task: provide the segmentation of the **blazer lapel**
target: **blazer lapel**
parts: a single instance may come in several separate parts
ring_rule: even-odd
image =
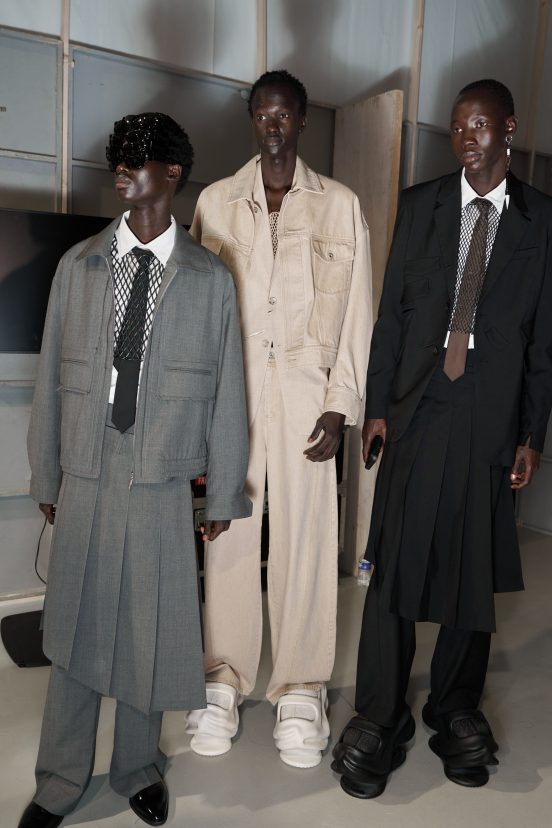
[[[461,187],[460,183],[461,171],[459,171],[443,181],[435,203],[434,212],[434,220],[441,250],[444,270],[451,304],[454,300],[457,272],[458,254],[460,235],[461,203]]]
[[[531,219],[525,201],[520,181],[510,174],[510,200],[508,208],[504,207],[501,216],[484,282],[480,299],[484,297],[490,290],[518,247]]]

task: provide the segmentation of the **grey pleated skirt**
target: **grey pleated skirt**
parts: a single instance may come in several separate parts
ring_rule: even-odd
[[[485,463],[476,454],[473,357],[469,352],[465,375],[452,383],[438,365],[408,429],[400,440],[385,446],[376,486],[367,555],[376,564],[375,573],[384,606],[391,612],[411,620],[432,621],[446,626],[472,630],[495,631],[494,592],[523,590],[519,548],[515,523],[513,498],[509,480],[510,469]]]
[[[66,475],[57,514],[63,517],[54,537],[53,559],[46,606],[46,625],[59,631],[63,628],[65,607],[76,606],[76,625],[68,634],[68,669],[73,678],[102,694],[120,699],[142,711],[197,708],[205,706],[204,676],[198,583],[190,482],[179,477],[162,483],[130,486],[133,461],[133,432],[123,434],[108,425],[105,430],[100,479],[92,480]],[[81,574],[70,582],[61,573],[73,564]],[[56,589],[56,579],[64,593],[63,600]]]

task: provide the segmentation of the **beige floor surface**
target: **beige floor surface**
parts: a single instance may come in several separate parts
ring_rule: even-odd
[[[525,530],[521,531],[527,592],[497,597],[499,631],[494,638],[484,708],[500,745],[500,766],[484,789],[465,790],[445,780],[440,763],[427,746],[428,735],[419,717],[428,689],[429,663],[436,630],[429,624],[418,625],[418,648],[412,675],[410,698],[419,729],[405,765],[394,774],[383,797],[365,803],[343,795],[330,767],[329,751],[318,768],[307,771],[289,769],[279,759],[272,742],[273,710],[262,694],[270,665],[266,639],[257,690],[243,706],[239,736],[231,752],[225,757],[204,760],[191,754],[182,713],[166,714],[161,745],[172,758],[167,776],[171,797],[168,825],[180,828],[388,828],[552,828],[552,538]],[[0,828],[16,828],[20,813],[33,793],[33,774],[48,668],[21,669],[12,664],[0,644]],[[105,775],[108,767],[113,724],[113,704],[109,699],[103,703],[99,732],[95,776],[78,810],[64,820],[63,825],[85,828],[126,828],[144,825],[129,811],[127,802],[109,789]],[[347,577],[340,583],[337,660],[330,688],[332,739],[336,738],[352,711],[357,642],[364,591]],[[0,605],[0,616],[14,610]]]

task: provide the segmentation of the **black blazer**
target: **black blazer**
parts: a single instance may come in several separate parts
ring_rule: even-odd
[[[475,319],[476,429],[478,456],[492,464],[509,466],[513,463],[516,447],[530,437],[530,446],[542,452],[552,401],[552,199],[510,175],[510,202],[502,212]],[[403,435],[419,403],[441,353],[446,335],[456,283],[461,211],[461,170],[454,174],[407,189],[402,193],[377,321],[373,333],[367,381],[366,417],[387,419],[389,441],[396,441]]]

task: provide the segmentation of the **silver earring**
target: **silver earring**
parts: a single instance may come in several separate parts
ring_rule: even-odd
[[[511,151],[510,147],[512,140],[512,135],[508,134],[505,139],[507,147],[506,148],[506,155],[507,159],[510,159],[511,155]]]

